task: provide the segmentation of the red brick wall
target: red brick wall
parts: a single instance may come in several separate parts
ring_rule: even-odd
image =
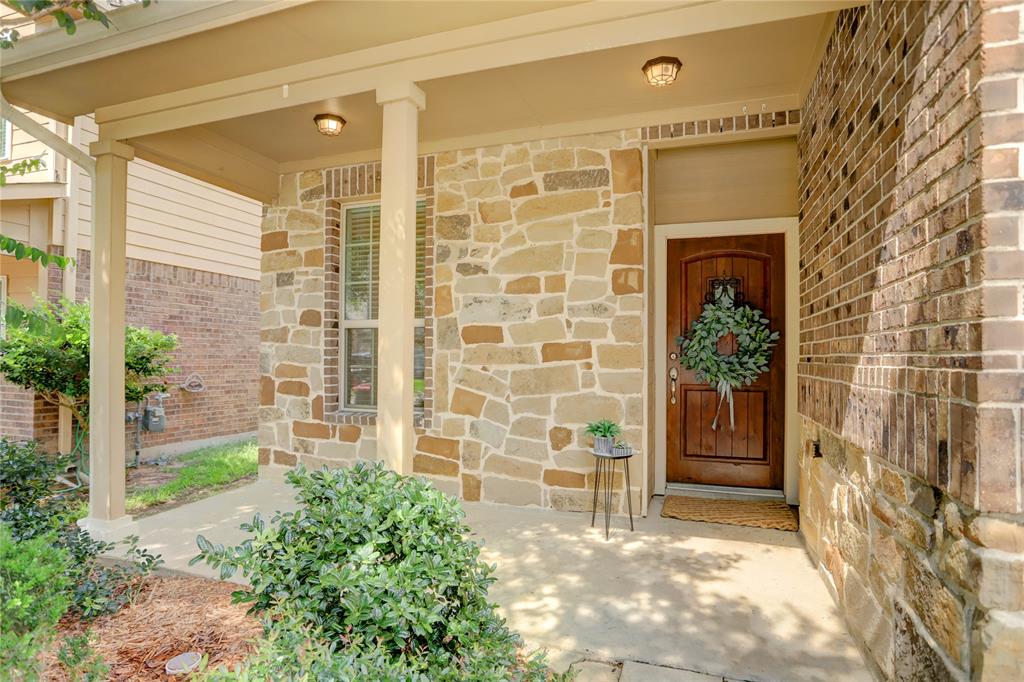
[[[976,386],[979,409],[979,501],[982,508],[1006,512],[1024,513],[1024,320],[1024,130],[1024,1],[993,0],[982,3],[981,30],[981,78],[978,89],[981,112],[983,234],[984,246],[981,338],[983,370]]]
[[[0,377],[0,436],[4,436],[18,440],[32,438],[33,434],[33,399],[29,392],[10,384]]]
[[[801,318],[800,409],[804,415],[974,507],[1016,512],[1017,498],[1006,499],[1005,476],[1017,477],[994,452],[979,453],[978,392],[986,328],[981,322],[985,276],[985,246],[991,229],[983,220],[981,118],[977,87],[981,71],[979,3],[883,3],[843,13],[807,102],[800,136],[802,205],[800,278]],[[992,468],[1005,480],[1003,485],[980,485]]]
[[[901,2],[889,0],[841,12],[804,107],[800,135],[800,327],[799,408],[802,415],[800,531],[857,638],[882,677],[902,680],[1017,679],[1024,664],[1024,502],[1021,489],[1022,353],[1024,346],[1021,147],[1024,140],[1022,2]]]
[[[259,285],[257,281],[128,258],[126,282],[127,297],[126,314],[129,323],[178,335],[179,345],[172,364],[175,370],[167,379],[171,396],[164,404],[167,409],[167,430],[162,433],[143,433],[143,447],[149,447],[255,431],[258,405]],[[48,444],[55,442],[56,412],[44,410],[37,415],[36,436]],[[77,292],[79,300],[87,299],[89,292],[90,252],[79,250]],[[189,393],[177,387],[192,373],[200,374],[207,389],[200,393]],[[63,272],[51,267],[49,281],[50,297],[57,298],[62,290]],[[129,445],[134,440],[129,432]]]

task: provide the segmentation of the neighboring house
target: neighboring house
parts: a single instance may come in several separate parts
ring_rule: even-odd
[[[634,507],[679,490],[739,489],[800,504],[801,531],[808,550],[880,678],[1010,680],[1021,668],[1024,633],[1024,454],[1024,324],[1022,34],[1020,4],[882,2],[520,3],[318,3],[181,9],[164,3],[121,11],[116,36],[83,29],[73,49],[42,36],[22,43],[1,79],[5,95],[19,105],[68,117],[96,110],[103,142],[92,148],[109,187],[97,203],[113,218],[101,246],[114,254],[126,209],[119,196],[125,160],[135,155],[266,202],[262,228],[259,424],[261,476],[277,476],[296,464],[334,467],[377,458],[405,473],[422,475],[461,499],[565,510],[588,510],[595,491],[587,421],[614,418],[639,454],[631,460]],[[717,393],[678,363],[674,342],[700,313],[706,293],[723,280],[730,280],[782,335],[767,372],[735,394],[733,424],[713,429]],[[640,65],[664,54],[684,62],[675,84],[653,89],[642,78]],[[93,502],[88,523],[97,533],[129,522],[117,494]],[[311,120],[324,113],[349,121],[339,135],[320,135]],[[120,76],[157,69],[171,56],[185,67],[141,83]],[[93,369],[104,376],[117,370],[116,358]],[[77,94],[59,89],[70,77],[82,86]],[[120,434],[113,424],[102,435],[114,444]],[[337,133],[342,121],[325,119],[324,130]]]
[[[167,431],[143,434],[143,455],[173,452],[254,432],[256,428],[258,296],[260,203],[144,161],[132,162],[128,187],[130,211],[127,245],[127,321],[178,335],[180,348],[174,355],[174,371],[167,379]],[[43,170],[12,178],[0,191],[0,232],[42,249],[64,254],[72,243],[77,263],[66,273],[53,266],[47,269],[33,262],[0,254],[0,307],[10,300],[30,306],[38,299],[88,299],[90,287],[90,183],[88,175],[22,131],[4,121],[4,164],[27,158],[42,158]],[[63,441],[57,408],[30,393],[0,380],[0,435],[38,439],[47,450],[66,449],[70,434],[65,423]],[[60,135],[84,147],[96,137],[96,126],[91,117],[78,117],[72,126],[33,116]],[[129,431],[129,450],[134,449],[134,432]]]

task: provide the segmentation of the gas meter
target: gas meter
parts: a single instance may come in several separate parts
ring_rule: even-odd
[[[152,397],[157,401],[156,405],[150,404],[148,399],[143,412],[142,425],[145,430],[151,432],[163,432],[166,426],[165,409],[162,401],[170,395],[166,393],[158,393]]]

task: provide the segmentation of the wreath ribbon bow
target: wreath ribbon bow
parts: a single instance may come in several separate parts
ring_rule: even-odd
[[[762,312],[748,305],[735,306],[735,292],[732,286],[715,286],[713,301],[705,304],[699,318],[693,322],[686,335],[676,338],[680,351],[680,363],[685,368],[696,372],[698,379],[715,388],[720,397],[711,429],[717,430],[723,402],[728,402],[731,431],[735,429],[733,391],[745,385],[750,385],[763,373],[768,370],[773,348],[779,338],[779,332],[770,330],[768,323]],[[731,333],[736,339],[737,351],[730,355],[723,355],[717,351],[718,340]]]

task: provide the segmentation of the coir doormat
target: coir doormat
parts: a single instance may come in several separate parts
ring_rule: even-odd
[[[709,522],[796,532],[798,528],[798,517],[784,500],[750,500],[716,499],[672,495],[666,496],[661,515],[664,517],[690,521]]]

